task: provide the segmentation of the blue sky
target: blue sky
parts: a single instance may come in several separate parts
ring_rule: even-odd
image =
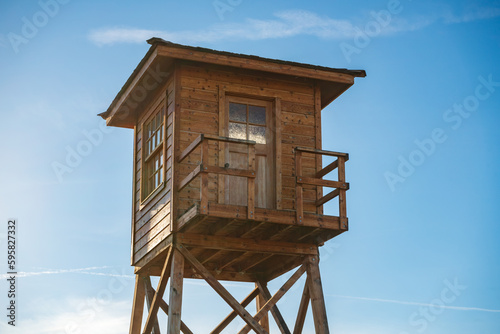
[[[500,333],[500,223],[500,147],[500,1],[253,1],[244,0],[196,1],[89,1],[45,0],[37,1],[3,1],[0,5],[0,151],[3,157],[0,166],[0,308],[6,307],[6,223],[8,218],[18,218],[19,269],[18,327],[7,326],[7,318],[0,314],[0,333],[127,333],[133,292],[133,269],[129,266],[132,177],[132,130],[106,128],[96,114],[105,110],[149,47],[145,40],[155,35],[178,43],[340,68],[365,69],[368,74],[323,111],[323,148],[350,153],[346,176],[351,186],[347,197],[350,231],[327,243],[321,250],[321,267],[331,332],[353,334],[376,333]],[[198,280],[185,284],[184,321],[196,332],[206,332],[224,317],[229,307]],[[289,323],[293,324],[301,288],[299,284],[294,295],[278,303]],[[227,287],[240,299],[251,289],[248,285],[231,284]],[[85,151],[85,156],[68,158],[76,150]],[[270,286],[275,289],[284,281],[279,279]],[[65,165],[64,173],[56,170],[59,165]],[[213,315],[202,308],[210,305]],[[236,332],[237,322],[228,332]]]

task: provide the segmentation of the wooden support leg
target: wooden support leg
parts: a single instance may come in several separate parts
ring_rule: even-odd
[[[169,307],[167,303],[162,299],[160,301],[160,307],[168,316],[169,312]],[[187,334],[193,334],[193,333],[181,320],[181,329],[182,333]],[[152,291],[155,293],[154,288]]]
[[[134,296],[132,310],[131,320],[129,334],[140,334],[142,322],[143,313],[145,296],[145,292],[144,285],[142,284],[140,275],[136,275],[135,284]]]
[[[285,322],[283,317],[281,313],[276,305],[274,305],[270,310],[276,323],[282,334],[291,334],[289,329]],[[264,305],[270,298],[271,300],[271,295],[267,287],[267,286],[268,285],[263,282],[258,282],[257,284],[261,292],[261,294],[264,300]],[[268,318],[267,314],[265,317]],[[257,309],[260,310],[260,308]]]
[[[150,334],[153,328],[154,323],[153,319],[156,319],[158,310],[160,306],[160,301],[162,300],[163,296],[170,274],[170,270],[172,262],[172,254],[173,250],[171,246],[167,253],[163,269],[161,275],[160,280],[153,299],[151,305],[143,332],[143,334]]]
[[[268,311],[272,309],[281,298],[302,275],[306,270],[306,264],[300,266],[297,270],[283,285],[265,304],[253,318],[254,320],[258,321],[263,318],[263,316],[267,314]],[[250,327],[247,325],[237,333],[240,334],[245,334],[250,331]]]
[[[143,284],[144,284],[144,288],[146,292],[146,301],[148,309],[148,311],[151,307],[152,301],[154,297],[155,292],[152,287],[151,282],[150,276],[142,276]],[[158,321],[157,316],[154,320],[152,334],[160,334],[160,330]]]
[[[179,251],[183,254],[185,258],[203,277],[207,282],[233,309],[257,334],[267,334],[268,332],[263,329],[260,325],[246,310],[222,285],[183,245],[178,246]]]
[[[314,255],[308,257],[308,269],[307,271],[309,290],[314,321],[316,334],[329,334],[329,331],[327,319],[326,309],[320,275],[318,261],[319,263],[319,257]]]
[[[262,294],[260,294],[258,295],[256,301],[256,308],[257,312],[261,309],[266,302],[267,301]],[[269,319],[268,315],[265,315],[259,322],[260,325],[268,332],[269,332]],[[259,285],[259,284],[257,283],[255,284],[258,289]]]
[[[306,316],[309,303],[310,299],[309,288],[309,284],[308,280],[306,280],[298,312],[293,334],[301,334],[302,332]]]
[[[170,296],[169,303],[167,334],[180,334],[181,326],[182,293],[183,287],[184,265],[184,257],[177,249],[173,249],[173,254],[171,270]]]

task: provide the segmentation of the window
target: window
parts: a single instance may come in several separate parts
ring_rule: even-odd
[[[248,104],[229,102],[229,137],[237,139],[252,140],[259,144],[266,144],[266,108],[263,106],[259,106]]]
[[[164,137],[165,111],[163,106],[161,106],[161,110],[156,112],[154,116],[148,121],[143,124],[143,137],[144,141],[143,150],[143,183],[142,198],[143,200],[149,196],[156,189],[163,184],[164,178],[164,151],[163,147],[164,143]]]

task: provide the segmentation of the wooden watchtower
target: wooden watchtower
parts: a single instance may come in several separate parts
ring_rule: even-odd
[[[283,333],[301,333],[309,302],[312,309],[316,333],[329,333],[319,268],[318,246],[348,229],[346,210],[346,191],[350,187],[345,178],[345,164],[349,154],[323,150],[321,140],[321,110],[354,84],[354,77],[365,77],[365,71],[329,68],[186,46],[154,38],[148,41],[151,47],[105,113],[100,114],[110,126],[134,129],[134,163],[131,264],[135,267],[136,279],[130,334],[159,333],[157,315],[160,308],[168,315],[168,333],[192,333],[181,319],[183,278],[204,279],[234,310],[210,333],[220,333],[235,317],[240,316],[247,324],[239,333],[269,333],[269,311]],[[307,277],[294,329],[288,328],[275,304],[305,272]],[[240,303],[219,283],[224,280],[254,282],[256,288]],[[276,294],[271,295],[266,283],[292,269],[296,270]],[[331,200],[338,201],[338,216],[324,214],[322,205]],[[258,310],[253,316],[244,308],[255,298]],[[322,166],[322,156],[330,156],[335,159],[327,167]],[[154,290],[149,276],[160,276],[158,286]],[[148,310],[146,323],[142,322],[145,300]],[[168,305],[164,297],[170,279]],[[323,187],[334,188],[331,192],[323,195]],[[334,170],[333,177],[323,178]]]

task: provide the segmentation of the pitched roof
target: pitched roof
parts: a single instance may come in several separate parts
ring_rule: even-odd
[[[128,79],[106,111],[98,115],[107,120],[109,125],[133,127],[131,120],[125,120],[121,116],[121,122],[112,122],[111,118],[117,114],[119,109],[133,89],[153,64],[161,59],[165,61],[172,61],[176,59],[181,59],[199,62],[273,73],[289,75],[294,77],[307,78],[322,81],[322,108],[327,105],[352,85],[355,77],[365,77],[367,73],[363,70],[350,70],[343,68],[333,68],[289,61],[273,59],[250,55],[215,50],[207,48],[188,46],[174,43],[158,38],[152,38],[147,41],[151,46],[149,50]]]

